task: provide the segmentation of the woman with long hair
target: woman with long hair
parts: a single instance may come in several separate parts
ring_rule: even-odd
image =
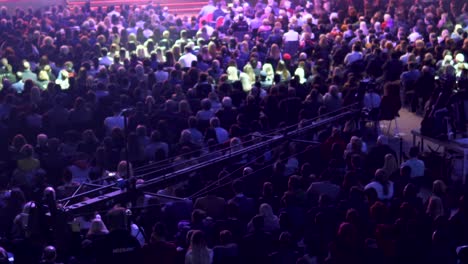
[[[116,176],[117,179],[128,179],[133,176],[133,168],[131,162],[130,164],[130,168],[127,169],[128,164],[127,161],[123,160],[121,161],[120,161],[117,167]],[[130,174],[127,173],[129,172]]]
[[[258,33],[265,32],[270,32],[272,29],[272,27],[269,20],[268,19],[264,19],[262,22],[262,24],[258,29]]]
[[[268,63],[265,63],[262,67],[262,71],[264,71],[266,75],[266,77],[265,81],[268,85],[272,85],[274,78],[275,72],[273,67],[272,64]]]
[[[294,74],[295,76],[299,76],[299,80],[300,84],[304,84],[307,81],[306,76],[306,69],[305,63],[304,61],[300,61],[298,64],[298,66],[295,71]]]
[[[275,215],[274,214],[271,205],[267,204],[268,203],[264,203],[260,205],[259,210],[259,214],[257,215],[263,216],[264,220],[264,231],[267,232],[271,232],[278,231],[280,227],[279,222],[279,218]],[[248,230],[250,231],[254,231],[253,224],[251,220],[248,224]]]
[[[250,63],[247,63],[243,68],[243,73],[245,73],[248,78],[249,81],[252,86],[255,83],[256,79],[255,71]]]
[[[106,226],[102,220],[100,216],[101,215],[96,215],[96,216],[92,221],[89,229],[86,236],[89,239],[93,240],[96,238],[101,237],[108,234],[109,232]]]
[[[281,82],[286,82],[290,80],[291,79],[291,75],[289,71],[286,66],[285,62],[282,60],[280,60],[277,65],[276,70],[276,74],[280,76],[281,78],[280,77]]]
[[[207,247],[205,237],[203,232],[199,230],[194,230],[191,236],[190,242],[190,246],[185,256],[185,264],[211,264],[213,260],[213,251]]]
[[[400,169],[398,165],[397,161],[394,155],[392,154],[386,154],[384,160],[384,164],[382,168],[390,179],[395,179],[395,176],[399,176],[399,173]]]
[[[277,44],[273,44],[270,49],[266,60],[266,63],[270,63],[273,65],[277,65],[278,63],[281,59],[281,51],[278,45]]]
[[[170,68],[174,67],[175,63],[176,63],[174,55],[172,51],[169,50],[165,52],[165,58],[164,67],[166,67]]]
[[[202,61],[208,64],[212,64],[210,63],[212,62],[214,57],[211,54],[208,46],[203,46],[200,51],[200,57]]]
[[[178,111],[177,113],[180,117],[188,119],[188,117],[192,116],[193,114],[191,110],[191,108],[189,102],[186,100],[184,99],[180,101],[178,105]]]
[[[444,208],[445,206],[446,191],[447,187],[445,183],[441,180],[437,180],[433,182],[432,195],[430,196],[426,210],[426,214],[433,219],[435,219],[440,216],[445,216],[446,212]]]
[[[178,61],[182,54],[181,54],[182,52],[180,46],[176,45],[175,44],[172,48],[172,52],[174,56],[174,58],[177,62]]]
[[[217,49],[217,47],[215,43],[211,41],[208,45],[207,48],[208,48],[208,52],[211,56],[212,58],[216,58],[218,54]]]

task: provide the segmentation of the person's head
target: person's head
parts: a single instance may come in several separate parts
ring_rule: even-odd
[[[336,97],[338,96],[339,92],[338,86],[334,85],[331,85],[329,88],[328,93],[333,96]]]
[[[356,237],[357,239],[357,233],[355,228],[352,224],[345,222],[339,226],[339,227],[337,235],[338,239],[348,244],[356,243],[355,242]]]
[[[108,227],[110,231],[119,230],[128,230],[128,218],[127,211],[125,208],[121,207],[114,207],[114,208],[110,210],[107,214],[107,221]]]
[[[409,154],[410,158],[417,158],[419,154],[419,148],[416,146],[414,146],[410,148]]]
[[[159,142],[161,140],[161,136],[159,131],[158,130],[154,130],[151,134],[151,138],[150,136],[152,142]]]
[[[293,175],[289,177],[288,184],[288,189],[291,191],[295,191],[301,188],[301,180],[302,180],[300,176],[296,175]]]
[[[92,220],[91,225],[88,232],[88,236],[91,235],[101,235],[108,234],[109,232],[106,226],[100,217],[96,217],[96,218]]]
[[[206,243],[205,236],[203,232],[199,230],[194,230],[191,236],[190,243],[190,248],[194,251],[207,248],[206,247]]]
[[[26,138],[21,134],[16,134],[12,141],[12,145],[15,149],[16,151],[20,151],[23,146],[27,144]]]
[[[206,111],[210,110],[212,105],[210,100],[206,98],[201,101],[201,105],[202,109]]]
[[[273,185],[271,182],[265,182],[263,185],[263,191],[262,193],[265,198],[265,196],[269,196],[273,195],[273,190],[274,192]]]
[[[164,224],[160,222],[157,222],[153,227],[153,228],[150,240],[152,242],[162,241],[166,240],[167,232],[167,230]]]
[[[232,243],[233,239],[232,237],[232,233],[228,230],[222,230],[220,233],[220,241],[222,245],[226,245],[227,244]]]
[[[267,217],[271,218],[273,215],[273,211],[272,207],[268,204],[266,203],[264,203],[260,205],[259,210],[259,215],[266,217]]]
[[[377,201],[379,202],[375,202],[370,208],[370,214],[372,219],[378,224],[385,223],[388,221],[388,208],[383,202]]]
[[[130,177],[132,173],[132,166],[130,163],[130,168],[128,168],[128,164],[127,161],[123,160],[121,161],[120,161],[117,167],[117,172],[120,177],[125,179]],[[128,171],[130,171],[130,175],[126,175],[128,174]]]
[[[224,98],[223,96],[222,103],[223,107],[226,108],[231,108],[232,106],[232,99],[230,97],[226,96]]]
[[[26,159],[27,158],[32,158],[34,153],[33,148],[31,145],[27,144],[25,145],[21,148],[20,153],[22,156],[22,157]]]
[[[377,145],[387,145],[388,143],[388,138],[384,135],[380,135],[377,140]]]
[[[42,147],[46,146],[48,141],[48,136],[45,134],[38,134],[36,138],[37,144],[37,146]]]
[[[198,123],[196,117],[194,116],[190,116],[188,119],[188,127],[191,128],[196,128]]]
[[[386,170],[381,169],[377,169],[375,173],[375,180],[380,183],[385,184],[388,180],[388,176],[386,172],[384,171]]]
[[[460,262],[460,264],[468,264],[468,246],[464,245],[465,246],[458,247],[456,250],[458,258]]]
[[[202,210],[198,209],[194,209],[191,216],[192,220],[192,223],[196,224],[200,224],[206,217],[206,213]]]
[[[389,174],[390,174],[398,170],[399,168],[398,164],[394,155],[392,154],[386,154],[384,160],[384,165],[383,169]]]
[[[435,219],[444,215],[444,207],[441,199],[438,197],[431,196],[429,199],[426,211],[426,214],[434,219]]]
[[[29,62],[25,60],[23,62],[23,67],[25,71],[30,70],[31,67]]]
[[[436,180],[433,182],[432,189],[433,194],[437,195],[438,196],[444,195],[446,192],[447,187],[445,183],[441,180]]]
[[[54,246],[48,246],[44,248],[42,257],[45,262],[54,263],[55,263],[56,257],[57,259],[57,254],[56,250]]]
[[[49,186],[45,188],[43,194],[43,198],[45,201],[54,202],[56,199],[56,193],[54,188]]]
[[[232,185],[233,191],[237,194],[239,194],[243,193],[243,188],[244,182],[241,180],[235,180]]]
[[[139,137],[146,137],[147,135],[147,129],[145,125],[138,125],[136,129],[136,135]]]

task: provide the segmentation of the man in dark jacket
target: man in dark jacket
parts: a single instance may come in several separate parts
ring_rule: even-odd
[[[110,233],[93,242],[93,246],[96,256],[96,263],[110,263],[121,264],[142,263],[141,247],[137,239],[130,234],[129,227],[129,220],[127,214],[126,209],[121,207],[117,207],[110,210],[107,215],[109,231]]]
[[[240,250],[242,261],[242,263],[266,263],[269,255],[272,250],[272,236],[268,233],[263,231],[264,223],[264,217],[257,214],[252,220],[254,231],[246,235],[242,240],[240,244]]]

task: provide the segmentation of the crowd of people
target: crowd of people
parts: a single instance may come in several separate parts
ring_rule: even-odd
[[[195,17],[178,17],[176,11],[157,5],[90,8],[89,2],[83,7],[52,6],[42,10],[0,8],[0,239],[0,263],[184,263],[188,264],[235,263],[324,263],[328,264],[377,263],[468,263],[468,205],[465,186],[427,168],[417,147],[412,147],[404,163],[382,134],[375,142],[365,142],[362,137],[366,120],[375,123],[376,134],[380,134],[379,120],[395,120],[402,105],[424,116],[420,129],[423,134],[443,138],[466,133],[464,104],[468,82],[468,3],[456,0],[374,1],[342,0],[288,1],[209,1]],[[82,185],[95,186],[110,184],[128,190],[144,181],[138,178],[138,168],[159,168],[170,165],[173,172],[214,158],[221,151],[236,151],[259,142],[277,129],[302,127],[311,120],[323,119],[357,104],[362,111],[361,121],[332,124],[299,141],[292,140],[259,153],[248,153],[234,163],[228,162],[219,168],[192,174],[188,181],[159,190],[157,194],[178,198],[166,203],[140,192],[132,201],[123,201],[84,215],[70,215],[61,199],[87,189]],[[227,185],[215,185],[221,179],[230,179]]]

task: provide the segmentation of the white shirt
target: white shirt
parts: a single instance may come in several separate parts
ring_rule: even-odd
[[[182,68],[187,68],[191,67],[191,63],[194,61],[197,61],[197,56],[191,53],[187,53],[183,55],[182,55],[179,60],[179,64],[180,62],[182,66]]]
[[[298,169],[299,167],[299,163],[297,159],[293,157],[288,159],[285,165],[285,170],[284,175],[287,176],[294,174]]]
[[[378,94],[374,93],[365,93],[364,97],[363,102],[365,108],[369,109],[380,108],[381,98]]]
[[[90,169],[89,167],[85,168],[81,168],[75,165],[72,165],[67,168],[72,174],[73,181],[80,183],[82,183],[87,182]]]
[[[147,40],[149,38],[154,34],[152,30],[148,29],[145,29],[143,32],[143,34]]]
[[[425,165],[423,161],[416,158],[411,158],[403,163],[401,166],[402,168],[406,166],[410,167],[411,169],[411,173],[410,177],[412,178],[424,176],[425,166]]]
[[[363,57],[362,53],[360,52],[353,51],[353,52],[347,54],[344,60],[345,65],[349,66],[350,65],[355,62],[362,59]]]
[[[199,110],[196,115],[196,118],[199,120],[206,120],[204,121],[210,120],[213,116],[214,118],[214,112],[211,110]]]
[[[410,42],[410,43],[422,38],[422,37],[418,32],[415,32],[411,33],[408,37],[408,38]]]
[[[224,128],[220,127],[216,127],[215,130],[217,139],[219,144],[226,142],[229,138],[229,134]]]
[[[156,151],[160,149],[164,152],[166,158],[168,155],[169,151],[168,144],[164,142],[152,142],[146,146],[144,151],[145,153],[145,157],[150,160],[154,160],[155,158]]]
[[[107,67],[108,67],[113,64],[113,58],[111,58],[108,56],[104,56],[99,59],[99,65],[103,65]]]
[[[69,79],[67,78],[63,79],[61,78],[57,78],[55,82],[56,84],[60,85],[61,89],[64,90],[69,89],[70,85],[69,83]]]
[[[407,53],[405,54],[400,57],[400,61],[405,65],[408,64],[408,61],[410,53]]]
[[[212,33],[213,35],[214,29],[214,28],[207,24],[208,25],[203,26],[205,27],[207,31],[207,35],[211,37]]]
[[[182,131],[181,134],[186,130],[190,132],[191,133],[192,143],[196,144],[197,145],[202,146],[203,144],[203,135],[198,129],[194,128],[189,128]]]
[[[193,250],[189,249],[186,254],[185,257],[185,264],[192,264],[197,263],[199,262],[194,262],[193,257],[192,251]],[[208,255],[208,259],[204,260],[203,259],[201,263],[207,263],[211,264],[213,261],[213,250],[208,248],[207,247]]]
[[[123,131],[124,127],[124,120],[123,116],[112,116],[105,118],[104,123],[104,124],[109,135],[112,130],[112,129],[116,127],[122,129]]]
[[[160,83],[164,82],[168,79],[169,75],[169,73],[165,71],[157,71],[154,73],[156,80],[156,82],[160,82]]]
[[[386,194],[384,194],[383,187],[381,183],[374,181],[371,182],[365,186],[365,190],[370,189],[372,189],[371,188],[375,190],[379,199],[382,200],[388,200],[392,198],[394,194],[394,185],[392,181],[389,181],[388,184],[388,193]]]
[[[216,7],[214,5],[210,4],[203,6],[199,14],[199,16],[203,17],[204,16],[209,15],[207,14],[212,14],[216,9]]]
[[[291,29],[288,32],[284,33],[283,38],[283,39],[285,42],[292,41],[299,41],[299,33]]]

